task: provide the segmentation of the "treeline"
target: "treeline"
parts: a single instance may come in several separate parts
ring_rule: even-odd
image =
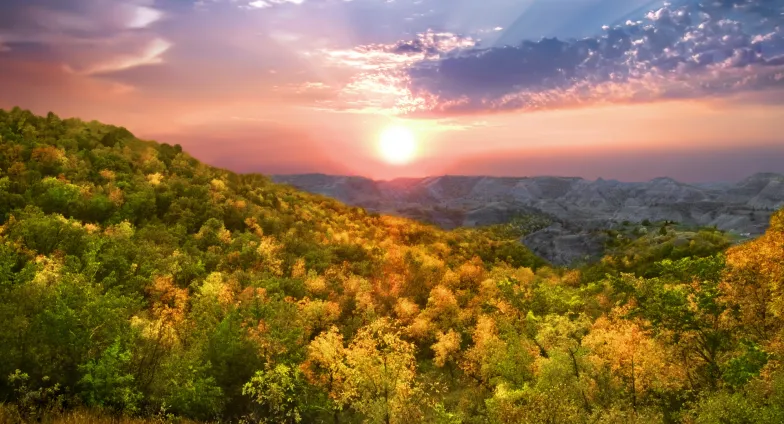
[[[0,418],[13,421],[45,420],[75,411],[166,420],[231,421],[282,423],[595,423],[664,422],[703,423],[784,422],[784,371],[780,370],[784,316],[784,212],[776,214],[765,237],[731,248],[721,232],[656,232],[611,253],[599,264],[573,270],[552,268],[515,240],[516,231],[460,230],[448,232],[409,220],[376,215],[273,183],[261,175],[240,175],[203,165],[175,146],[138,140],[125,129],[15,110],[0,113],[0,362]]]

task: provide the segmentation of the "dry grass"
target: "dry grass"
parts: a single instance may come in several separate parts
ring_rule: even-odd
[[[78,410],[45,417],[35,423],[50,424],[171,424],[196,424],[195,422],[187,420],[169,420],[161,418],[146,418],[148,419],[126,417],[118,418],[114,417],[94,411],[84,410]],[[14,407],[2,404],[0,404],[0,424],[26,424],[26,421],[19,416]]]

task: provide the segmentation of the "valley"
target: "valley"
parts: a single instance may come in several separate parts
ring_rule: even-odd
[[[745,239],[763,234],[772,212],[784,205],[784,174],[760,173],[735,183],[687,184],[668,178],[659,178],[646,182],[622,182],[602,179],[590,181],[579,178],[555,177],[510,178],[450,176],[384,181],[376,181],[359,177],[333,176],[316,174],[272,176],[274,181],[288,184],[306,191],[331,197],[346,203],[382,213],[388,213],[432,223],[444,229],[460,227],[479,227],[506,223],[521,215],[542,216],[553,224],[523,237],[521,241],[535,252],[554,263],[564,265],[602,256],[606,235],[603,230],[616,228],[626,223],[674,221],[686,227],[714,227]]]

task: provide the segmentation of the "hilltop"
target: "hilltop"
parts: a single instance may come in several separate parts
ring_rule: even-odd
[[[207,422],[308,423],[647,423],[784,422],[784,308],[783,274],[784,212],[775,213],[761,238],[731,247],[725,233],[714,229],[685,232],[668,223],[641,233],[638,228],[617,231],[612,252],[596,263],[575,269],[553,268],[517,241],[521,235],[547,223],[527,214],[502,225],[449,231],[404,218],[383,215],[273,182],[262,175],[241,175],[199,163],[178,146],[137,139],[124,128],[15,110],[0,112],[0,346],[0,422],[107,422],[121,416],[161,423],[187,419]]]

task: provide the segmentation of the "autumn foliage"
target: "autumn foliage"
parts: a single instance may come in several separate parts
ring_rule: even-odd
[[[713,423],[784,423],[784,212],[776,213],[765,236],[733,247],[720,231],[692,231],[685,245],[672,249],[673,232],[649,235],[612,252],[599,263],[573,270],[552,268],[503,231],[464,228],[449,232],[405,219],[379,215],[273,183],[262,175],[239,175],[199,163],[179,147],[139,140],[121,128],[13,110],[0,113],[0,344],[0,421],[16,422],[120,419],[124,420],[293,423]]]

